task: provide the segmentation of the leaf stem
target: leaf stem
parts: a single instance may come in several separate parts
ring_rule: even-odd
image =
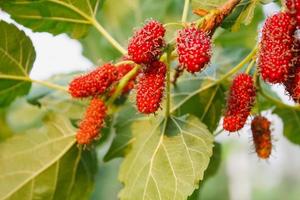
[[[182,15],[182,19],[181,20],[182,22],[186,22],[188,14],[189,8],[189,6],[190,0],[185,0],[184,7]]]
[[[95,27],[97,31],[105,37],[111,45],[115,47],[120,53],[124,55],[128,53],[127,52],[120,44],[120,43],[115,40],[103,27],[96,19],[89,19],[91,20],[91,24]]]
[[[165,117],[168,118],[170,114],[170,99],[171,101],[170,92],[170,87],[171,83],[170,76],[170,51],[168,51],[166,55],[166,63],[167,61],[166,65],[167,69],[166,80],[166,104]]]
[[[120,96],[123,90],[123,89],[133,77],[134,77],[141,67],[141,66],[136,64],[134,68],[123,77],[119,82],[116,88],[116,89],[113,94],[109,99],[107,102],[107,105],[109,105],[113,103],[118,96]]]
[[[43,85],[49,88],[56,89],[54,90],[59,90],[64,92],[68,92],[66,88],[62,86],[49,82],[40,80],[31,79],[30,77],[26,76],[22,76],[6,75],[0,74],[0,79],[17,80],[25,81],[30,82],[39,83],[37,84]]]

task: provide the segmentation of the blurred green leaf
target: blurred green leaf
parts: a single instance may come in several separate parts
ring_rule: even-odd
[[[178,118],[172,117],[169,119],[166,128],[164,120],[149,120],[135,123],[133,129],[133,134],[136,139],[129,154],[125,158],[121,166],[119,177],[124,184],[124,188],[119,195],[122,200],[129,199],[186,199],[198,186],[199,181],[202,180],[204,172],[208,165],[210,156],[212,155],[213,137],[209,132],[204,124],[203,124],[196,118],[191,116]]]
[[[221,163],[222,153],[221,144],[219,143],[214,143],[213,154],[210,160],[210,162],[206,171],[205,171],[203,180],[200,184],[200,186],[202,186],[207,180],[215,175],[218,171],[220,167]],[[203,187],[200,187],[199,188],[195,190],[191,196],[189,196],[188,200],[199,200],[200,198],[200,194],[203,189]]]
[[[228,1],[226,0],[193,0],[191,1],[192,3],[192,8],[195,9],[199,8],[203,9],[208,10],[214,9],[221,6],[222,5],[226,2]]]
[[[285,108],[276,107],[276,109],[272,112],[276,114],[281,118],[283,122],[284,132],[284,136],[292,142],[296,144],[300,145],[300,129],[299,125],[300,121],[300,111],[298,110],[291,109],[284,107]]]
[[[15,25],[0,21],[0,107],[6,106],[10,104],[16,97],[26,95],[29,91],[32,83],[18,80],[12,80],[6,77],[11,75],[15,76],[28,78],[35,59],[35,50],[30,39],[26,36],[24,32],[18,29]]]
[[[200,92],[191,98],[182,105],[177,111],[178,115],[191,114],[196,116],[204,123],[212,133],[216,129],[220,119],[223,113],[222,111],[224,107],[225,103],[225,92],[220,85],[216,85],[206,90]],[[183,81],[180,81],[177,87],[174,88],[174,94],[173,96],[175,99],[184,93],[189,93],[188,88],[191,88],[191,81],[187,81],[184,84]],[[203,85],[207,85],[214,82],[210,80],[201,82]]]
[[[260,22],[261,23],[264,18],[264,16],[261,7],[256,9],[254,17],[252,20],[251,24],[247,25],[248,26],[241,24],[235,24],[242,27],[242,28],[237,31],[231,32],[231,30],[223,30],[219,33],[217,38],[215,39],[215,43],[227,48],[229,47],[234,48],[249,48],[247,49],[253,48],[254,44],[257,42],[258,28],[257,28]]]
[[[68,0],[11,0],[10,1],[4,0],[0,0],[0,7],[5,11],[10,14],[12,18],[16,20],[19,23],[35,31],[40,32],[49,32],[55,35],[63,33],[67,33],[73,38],[79,38],[84,36],[87,32],[91,24],[91,20],[97,13],[99,6],[101,0],[85,0],[87,1],[75,0],[70,1]]]
[[[5,139],[13,135],[14,133],[10,126],[7,124],[7,120],[6,117],[7,111],[4,109],[0,109],[0,142]]]
[[[45,126],[38,128],[40,129],[31,130],[24,134],[16,136],[0,143],[0,150],[1,154],[0,159],[0,196],[4,199],[34,199],[39,198],[66,199],[71,196],[71,199],[82,199],[88,197],[93,186],[93,175],[96,170],[96,162],[95,155],[93,156],[93,151],[86,152],[82,152],[76,147],[74,134],[75,132],[68,120],[61,116],[53,115],[48,115],[45,119]]]
[[[139,121],[146,120],[149,118],[147,117],[137,113],[137,111],[134,106],[130,103],[131,104],[126,104],[120,108],[120,109],[115,115],[114,127],[115,129],[115,138],[114,138],[110,147],[108,151],[104,157],[104,161],[108,161],[114,158],[121,157],[123,157],[128,150],[134,139],[133,140],[132,129],[132,125],[135,121]]]
[[[257,1],[255,0],[242,0],[236,7],[230,15],[226,17],[224,21],[223,21],[221,26],[226,29],[230,29],[234,24],[239,23],[242,21],[239,22],[239,17],[242,13],[247,11],[248,6],[254,1]]]

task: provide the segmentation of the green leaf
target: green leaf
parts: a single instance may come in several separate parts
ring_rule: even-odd
[[[242,0],[236,7],[230,15],[226,17],[224,21],[223,21],[221,26],[226,29],[230,29],[235,23],[236,25],[237,20],[238,20],[240,15],[245,11],[252,2],[257,0]]]
[[[134,106],[130,103],[131,104],[127,104],[120,108],[120,112],[119,110],[115,115],[114,125],[115,131],[115,138],[114,138],[110,147],[108,151],[104,157],[104,161],[108,161],[115,158],[124,156],[126,152],[128,152],[130,146],[134,140],[133,138],[132,131],[132,125],[135,121],[139,121],[146,120],[149,118],[137,113],[137,111]]]
[[[191,116],[178,118],[170,117],[166,126],[164,120],[149,120],[141,122],[136,122],[133,126],[133,134],[136,139],[129,154],[125,158],[121,166],[119,177],[124,184],[124,188],[119,195],[122,200],[129,199],[138,199],[142,200],[147,199],[186,199],[198,186],[199,181],[202,180],[204,172],[208,165],[210,156],[212,155],[213,141],[213,136],[210,134],[205,125],[200,122],[197,118]]]
[[[273,112],[278,115],[279,115],[283,122],[283,126],[284,136],[292,142],[296,144],[300,145],[300,125],[299,127],[300,121],[300,111],[298,110],[291,109],[284,107],[285,108],[277,107],[276,108]]]
[[[177,111],[178,115],[191,114],[196,116],[205,124],[212,133],[216,129],[220,120],[225,103],[225,92],[219,84],[209,88],[200,92],[191,98],[182,105]],[[174,88],[174,94],[173,96],[175,101],[181,101],[175,98],[181,98],[186,95],[183,93],[189,94],[189,88],[191,88],[191,84],[190,81],[180,81],[177,87]],[[210,80],[205,81],[201,81],[203,85],[208,85],[214,82]]]
[[[19,23],[37,32],[49,32],[55,35],[63,33],[67,33],[73,38],[79,38],[84,36],[87,32],[92,22],[92,20],[97,13],[100,4],[100,0],[71,0],[73,1],[65,0],[9,0],[11,1],[4,0],[0,0],[0,7],[5,11],[10,14],[12,18],[16,20]]]
[[[236,22],[236,27],[242,26],[241,27],[243,28],[241,28],[237,31],[232,32],[231,30],[227,29],[223,30],[215,40],[215,44],[219,44],[226,48],[230,47],[237,48],[241,48],[241,47],[245,48],[252,49],[257,40],[258,26],[262,21],[264,19],[264,15],[262,10],[261,7],[253,7],[256,8],[254,17],[251,20],[251,24],[247,25],[241,24],[243,22]],[[249,8],[251,7],[250,5]]]
[[[93,186],[93,176],[96,170],[96,161],[95,156],[92,151],[86,152],[82,152],[76,147],[74,134],[75,132],[68,120],[61,116],[50,115],[45,118],[45,126],[38,128],[40,129],[31,130],[24,134],[15,136],[1,143],[0,144],[0,150],[1,154],[0,159],[0,196],[4,199],[45,199],[49,198],[56,199],[80,199],[87,198],[90,193]],[[73,196],[75,192],[78,196]]]
[[[35,59],[35,50],[30,39],[26,36],[24,32],[18,29],[15,25],[0,21],[0,107],[6,106],[10,104],[16,97],[26,95],[29,91],[32,83],[18,80],[13,80],[3,77],[8,76],[17,76],[23,78],[28,78]]]
[[[214,143],[213,154],[210,160],[210,162],[206,171],[205,170],[204,178],[201,184],[201,186],[206,183],[207,180],[217,174],[221,164],[222,151],[221,144],[219,143]],[[197,200],[200,198],[200,194],[203,189],[203,187],[199,187],[199,188],[195,190],[191,196],[189,196],[188,200]]]
[[[192,5],[193,9],[195,9],[199,8],[209,10],[214,9],[223,5],[227,0],[192,0]]]

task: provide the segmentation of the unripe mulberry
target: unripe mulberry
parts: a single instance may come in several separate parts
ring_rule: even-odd
[[[251,128],[253,139],[254,144],[256,152],[259,158],[265,159],[269,158],[270,155],[272,150],[272,146],[270,124],[271,124],[269,120],[266,118],[262,116],[257,116],[252,120],[251,124]]]
[[[91,142],[99,137],[100,129],[102,128],[106,114],[107,110],[105,105],[103,101],[102,100],[97,98],[93,98],[90,103],[90,104],[87,109],[84,117],[82,121],[80,122],[79,129],[76,136],[77,142],[78,144],[87,145],[91,143]]]
[[[138,83],[137,88],[136,102],[139,112],[147,114],[153,113],[157,111],[160,106],[160,105],[163,95],[165,83],[166,70],[166,66],[163,62],[157,61],[156,61],[148,65],[147,67],[143,73],[142,73]]]
[[[75,98],[80,98],[99,95],[103,93],[107,90],[107,88],[111,86],[113,82],[117,80],[117,72],[116,67],[115,67],[111,64],[106,64],[101,67],[99,67],[91,72],[85,75],[79,76],[72,80],[69,86],[69,93]]]
[[[228,131],[232,132],[240,130],[244,125],[250,113],[252,107],[254,103],[256,93],[252,77],[246,74],[238,74],[234,79],[229,91],[229,96],[227,100],[227,105],[223,122],[223,128]]]
[[[293,14],[293,16],[297,22],[297,26],[300,26],[300,0],[286,0],[286,6],[288,10],[288,11],[292,16]]]
[[[130,59],[139,64],[144,63],[144,64],[149,63],[155,60],[160,56],[162,52],[162,48],[165,44],[165,43],[163,38],[165,34],[165,29],[162,24],[154,20],[149,20],[144,26],[144,27],[136,31],[131,39],[130,39],[128,47],[128,51],[129,59]]]
[[[201,30],[198,30],[196,27],[192,26],[179,31],[179,33],[177,39],[177,49],[179,62],[181,65],[183,67],[189,72],[193,73],[201,71],[209,62],[211,58],[211,39],[209,35],[205,32]]]
[[[291,66],[291,61],[293,57],[292,52],[293,38],[293,34],[295,29],[295,25],[292,18],[290,14],[282,12],[274,15],[268,18],[263,26],[261,42],[260,43],[260,47],[258,64],[262,78],[267,82],[272,83],[283,83],[287,78],[290,66]]]

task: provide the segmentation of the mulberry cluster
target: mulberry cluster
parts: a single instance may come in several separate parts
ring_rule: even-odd
[[[147,114],[156,112],[160,106],[160,103],[162,99],[164,90],[165,83],[166,69],[166,65],[162,62],[158,61],[154,61],[154,62],[148,65],[145,69],[143,73],[142,73],[138,83],[137,88],[136,102],[138,110],[142,113],[143,113]]]
[[[258,65],[259,65],[262,78],[267,82],[272,83],[283,83],[288,77],[289,70],[291,66],[291,62],[293,58],[293,54],[292,50],[294,38],[293,36],[295,29],[295,23],[293,23],[293,17],[288,13],[282,12],[269,17],[266,21],[263,27],[261,40],[260,45],[260,49]]]
[[[286,6],[288,10],[288,11],[295,19],[297,23],[297,26],[300,27],[300,0],[286,0]]]
[[[205,32],[201,30],[198,30],[196,27],[192,26],[179,31],[179,33],[177,39],[177,50],[179,58],[179,62],[181,65],[183,67],[189,72],[193,73],[201,71],[209,62],[211,58],[211,39],[209,35]]]
[[[79,129],[76,136],[77,142],[78,144],[87,145],[89,144],[95,139],[99,136],[100,130],[102,128],[106,114],[106,107],[104,103],[101,99],[95,98],[93,98],[90,103],[89,107],[87,109],[84,117],[79,126]]]
[[[69,92],[73,98],[80,98],[94,96],[102,94],[116,81],[118,77],[118,73],[116,67],[111,64],[106,64],[101,67],[99,67],[93,71],[85,75],[80,76],[73,79],[69,85]]]
[[[162,24],[154,20],[151,20],[145,24],[143,28],[140,29],[135,32],[133,37],[130,39],[128,47],[128,51],[129,59],[133,60],[136,63],[141,64],[141,63],[145,64],[150,63],[156,60],[160,56],[162,52],[162,48],[164,47],[165,43],[163,38],[165,34],[165,29]]]
[[[252,120],[251,124],[251,128],[253,139],[254,144],[256,152],[259,158],[265,159],[269,158],[270,155],[272,150],[272,146],[270,126],[270,121],[266,118],[262,116],[257,116]]]
[[[233,132],[240,130],[244,125],[250,113],[252,107],[254,103],[256,93],[252,78],[252,77],[246,74],[238,74],[234,79],[229,91],[229,96],[227,100],[227,109],[226,107],[225,115],[223,121],[223,128],[228,131]]]

